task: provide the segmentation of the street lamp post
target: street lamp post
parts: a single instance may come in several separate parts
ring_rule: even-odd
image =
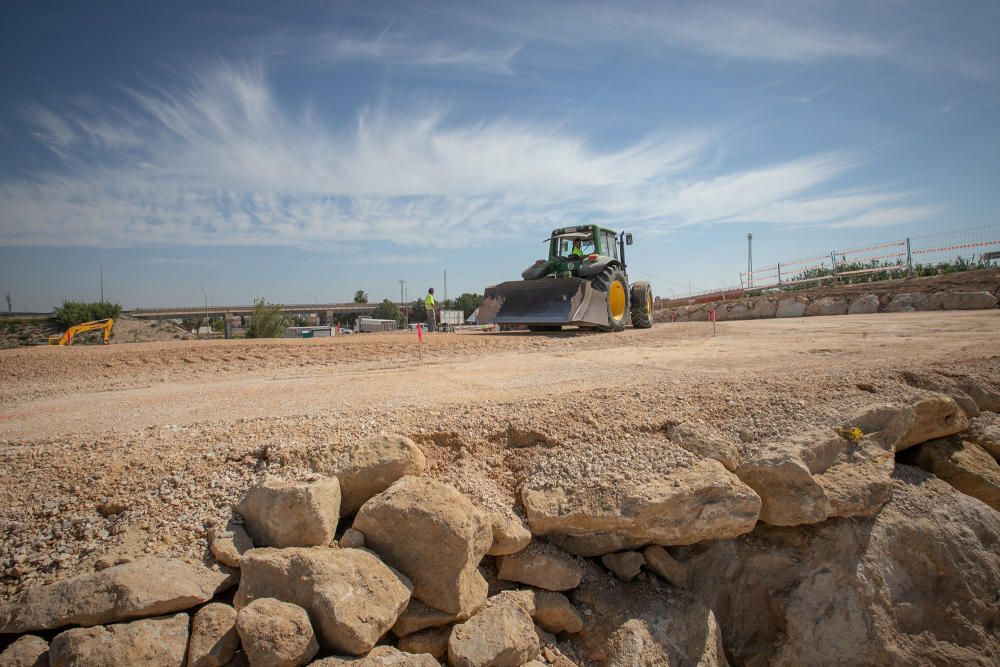
[[[203,293],[205,301],[205,324],[208,328],[211,333],[210,323],[208,313],[208,300],[207,293],[204,288],[200,288]],[[210,332],[209,335],[210,338]]]

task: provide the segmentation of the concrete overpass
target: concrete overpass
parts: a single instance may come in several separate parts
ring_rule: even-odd
[[[203,306],[183,307],[143,308],[130,311],[126,314],[138,319],[178,319],[204,317],[207,313],[208,317],[221,317],[226,314],[241,315],[246,316],[252,314],[254,306],[250,305],[228,305],[224,306],[210,305],[207,308]],[[339,303],[328,303],[326,304],[282,304],[280,310],[285,313],[294,314],[323,313],[365,315],[371,315],[379,304]]]

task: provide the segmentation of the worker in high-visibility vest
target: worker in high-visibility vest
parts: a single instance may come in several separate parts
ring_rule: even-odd
[[[432,287],[428,289],[428,293],[425,297],[425,308],[427,315],[427,324],[428,332],[432,332],[436,330],[436,312],[434,296],[434,288]]]

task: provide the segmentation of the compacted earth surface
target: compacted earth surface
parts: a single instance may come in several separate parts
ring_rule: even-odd
[[[0,602],[25,607],[38,587],[155,558],[216,567],[209,544],[215,532],[246,522],[255,542],[282,546],[254,531],[235,507],[266,479],[314,485],[328,471],[323,464],[384,433],[412,444],[420,462],[396,494],[434,500],[440,493],[411,483],[444,484],[493,524],[493,547],[467,547],[480,571],[489,585],[490,605],[448,607],[408,559],[362,528],[372,551],[413,581],[413,599],[454,615],[422,627],[449,631],[406,644],[398,627],[372,639],[457,664],[753,664],[794,664],[911,662],[993,664],[1000,660],[1000,477],[994,476],[1000,402],[1000,309],[670,324],[612,334],[567,331],[551,334],[470,332],[426,335],[421,348],[412,332],[304,340],[163,341],[124,345],[0,350]],[[478,626],[510,628],[518,614],[493,597],[515,583],[566,593],[584,629],[543,622],[537,640],[520,642],[511,630],[491,658],[466,646]],[[496,545],[523,532],[529,558],[565,560],[580,576],[568,585],[550,585],[515,571]],[[49,642],[61,627],[128,620],[143,614],[17,625],[0,608],[0,649],[29,630]],[[391,521],[396,485],[358,511],[358,526]],[[309,609],[321,647],[305,657],[368,652],[346,649]],[[242,610],[256,596],[247,584],[221,600]],[[356,506],[331,529],[341,541]],[[561,582],[559,568],[525,567]],[[212,597],[149,614],[183,611]],[[341,476],[337,503],[346,503],[347,483]],[[399,664],[374,655],[363,665]]]

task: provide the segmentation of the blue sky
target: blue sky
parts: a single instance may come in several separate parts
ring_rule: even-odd
[[[7,2],[0,31],[0,289],[11,292],[16,310],[46,309],[66,299],[98,297],[98,264],[103,261],[106,297],[127,306],[201,303],[203,287],[213,302],[348,300],[356,289],[398,300],[400,278],[413,299],[448,273],[449,296],[511,278],[543,252],[541,241],[552,227],[590,220],[633,231],[636,241],[629,256],[633,279],[650,276],[659,295],[734,284],[745,265],[746,233],[753,232],[757,265],[864,243],[994,223],[1000,199],[1000,5],[994,2],[823,2],[791,2],[522,3],[180,2]]]

